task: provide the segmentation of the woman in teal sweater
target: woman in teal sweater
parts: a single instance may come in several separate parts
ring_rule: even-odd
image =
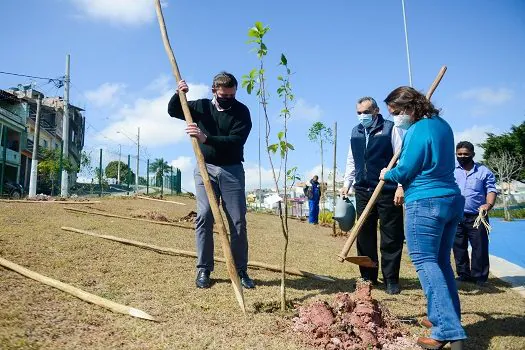
[[[427,299],[427,308],[428,318],[421,323],[432,329],[430,338],[418,337],[418,344],[425,349],[439,349],[450,342],[453,350],[461,349],[466,335],[461,323],[460,304],[456,283],[450,261],[450,255],[457,226],[463,214],[464,200],[454,179],[455,160],[453,131],[447,122],[439,116],[439,112],[425,96],[411,87],[399,87],[390,93],[385,100],[396,126],[407,130],[403,143],[401,155],[397,166],[390,171],[382,170],[380,179],[402,184],[405,191],[405,234],[410,257],[415,266],[421,284]]]

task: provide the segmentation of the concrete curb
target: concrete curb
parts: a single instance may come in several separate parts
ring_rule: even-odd
[[[525,269],[518,265],[512,263],[502,258],[493,255],[489,255],[490,265],[490,271],[493,275],[506,282],[512,285],[512,289],[518,293],[525,298]]]

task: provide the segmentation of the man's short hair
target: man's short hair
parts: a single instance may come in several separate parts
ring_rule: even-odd
[[[223,71],[222,71],[213,78],[213,82],[212,87],[214,88],[218,88],[222,87],[227,88],[237,88],[238,84],[237,80],[236,79],[233,75],[233,74]]]
[[[474,153],[474,146],[471,142],[465,141],[460,141],[456,146],[456,151],[459,149],[463,148],[467,149],[472,153]]]
[[[367,96],[366,96],[359,99],[358,98],[357,104],[360,104],[367,101],[371,102],[371,106],[374,108],[378,108],[377,102],[376,102],[374,98]]]

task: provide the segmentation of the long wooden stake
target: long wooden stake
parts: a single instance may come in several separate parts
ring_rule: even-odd
[[[68,227],[61,227],[62,230],[84,234],[96,237],[118,242],[156,251],[162,253],[167,253],[173,255],[188,257],[197,258],[197,254],[195,252],[175,249],[167,247],[163,247],[155,245],[133,240],[118,237],[110,235],[99,234],[94,232]],[[335,280],[328,276],[316,274],[294,268],[286,268],[286,274],[312,278],[322,281],[331,282],[335,282]],[[260,262],[254,261],[248,261],[248,267],[263,269],[275,272],[280,272],[282,271],[281,267]],[[218,262],[227,262],[223,257],[214,257],[214,260]]]
[[[354,243],[372,208],[375,204],[380,193],[385,183],[385,180],[380,180],[374,191],[363,212],[354,226],[350,233],[349,237],[346,242],[342,250],[338,255],[338,259],[340,262],[349,261],[353,260],[347,260],[347,256],[350,249]],[[438,74],[426,95],[427,99],[429,100],[443,77],[448,67],[443,66],[440,70]],[[401,149],[398,149],[387,166],[387,170],[390,170],[398,160],[401,153]]]
[[[86,214],[103,216],[106,217],[120,218],[121,219],[132,220],[145,222],[163,225],[173,226],[190,230],[194,230],[194,227],[192,227],[181,224],[170,222],[166,222],[146,219],[140,218],[136,218],[106,213],[102,213],[73,208],[64,207],[65,210],[75,212]]]
[[[154,317],[141,310],[128,306],[116,303],[112,301],[87,292],[62,282],[48,277],[27,269],[21,266],[0,257],[0,265],[12,270],[22,275],[60,290],[72,295],[84,301],[101,306],[115,312],[143,319],[155,321]]]
[[[0,199],[0,202],[5,202],[10,203],[8,202],[21,203],[25,203],[38,204],[42,203],[55,204],[93,204],[102,203],[99,201],[57,201],[49,200],[51,201],[31,200],[16,200],[4,199]]]
[[[136,196],[136,198],[138,198],[146,200],[156,201],[161,202],[174,204],[181,205],[185,206],[187,204],[173,201],[164,200],[152,198],[147,197],[143,196]]]
[[[219,235],[221,240],[222,250],[227,262],[227,268],[232,284],[236,298],[243,313],[245,313],[245,307],[243,293],[238,274],[235,266],[230,244],[228,237],[228,233],[211,184],[203,156],[196,138],[191,137],[191,141],[205,189],[215,222],[219,228]],[[171,63],[173,73],[176,79],[177,83],[181,80],[181,75],[169,40],[163,15],[160,0],[154,0],[160,29],[165,50]],[[193,121],[186,97],[185,93],[180,90],[179,96],[187,125],[193,123]]]

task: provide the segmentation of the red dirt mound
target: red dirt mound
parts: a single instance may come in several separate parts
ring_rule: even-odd
[[[299,315],[293,319],[294,323],[294,330],[302,335],[306,343],[325,349],[333,350],[338,349],[350,350],[367,349],[408,349],[414,344],[405,335],[399,322],[390,314],[388,310],[371,297],[371,284],[364,282],[358,282],[355,293],[338,293],[331,304],[321,301],[316,301],[308,305],[302,306],[298,309]]]

